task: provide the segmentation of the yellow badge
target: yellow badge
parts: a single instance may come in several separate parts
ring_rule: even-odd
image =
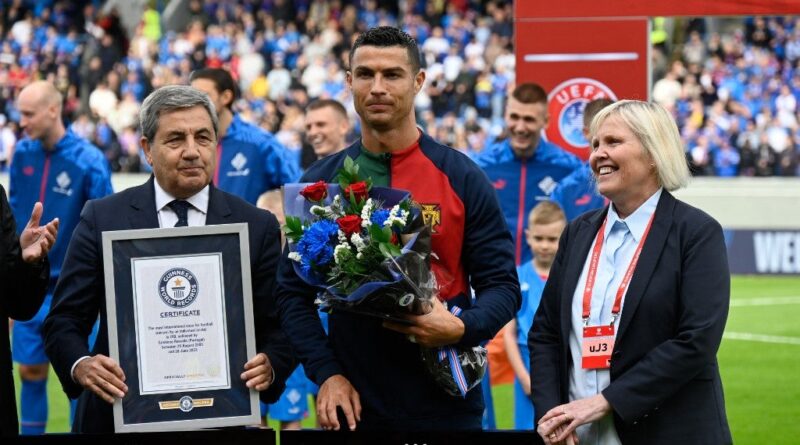
[[[437,226],[441,225],[441,206],[438,204],[427,204],[419,203],[422,211],[423,222],[431,228],[432,233],[438,233]]]

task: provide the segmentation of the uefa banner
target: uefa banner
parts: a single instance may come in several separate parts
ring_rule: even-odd
[[[733,274],[800,275],[800,230],[794,229],[790,230],[725,230],[730,271]]]
[[[516,41],[517,84],[531,81],[540,85],[548,92],[548,108],[549,120],[544,137],[584,160],[589,156],[589,143],[582,134],[584,106],[594,99],[607,98],[612,100],[627,99],[647,100],[649,88],[649,27],[647,18],[549,20],[517,18]]]
[[[647,1],[613,0],[600,1],[590,0],[551,1],[547,0],[527,0],[514,2],[516,69],[516,83],[536,82],[549,92],[549,123],[545,137],[583,159],[588,159],[588,144],[577,129],[582,125],[583,106],[594,98],[628,99],[649,100],[651,72],[650,68],[649,19],[653,17],[694,16],[783,15],[800,13],[800,0],[711,0],[695,1],[673,0]]]

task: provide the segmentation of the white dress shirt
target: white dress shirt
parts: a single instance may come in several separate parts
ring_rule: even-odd
[[[652,196],[624,220],[620,218],[612,204],[609,209],[604,230],[604,239],[591,298],[589,325],[609,324],[612,318],[611,314],[617,290],[655,210],[663,189],[659,188]],[[569,400],[573,401],[597,395],[610,385],[610,373],[609,369],[591,370],[582,368],[583,310],[583,297],[591,255],[595,245],[593,241],[574,293],[571,308],[571,326],[569,340],[571,359],[569,386]],[[615,445],[621,443],[613,423],[613,415],[611,413],[596,421],[577,428],[579,442],[583,445]],[[615,322],[615,338],[621,321],[619,315]],[[620,311],[620,317],[624,307],[625,297],[623,294]]]
[[[176,198],[164,190],[155,179],[155,201],[159,222],[159,228],[165,228],[174,227],[178,220],[178,215],[167,205]],[[192,205],[188,211],[188,226],[201,226],[205,225],[210,192],[210,188],[208,185],[199,192],[185,200]]]

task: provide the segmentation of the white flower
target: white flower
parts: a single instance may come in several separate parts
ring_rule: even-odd
[[[357,252],[361,253],[366,247],[366,243],[363,239],[358,233],[354,233],[353,235],[352,233],[350,240],[357,250]]]
[[[330,212],[334,219],[345,215],[342,207],[342,200],[339,194],[335,195],[331,204],[330,205]]]
[[[360,253],[357,253],[356,257],[358,260],[362,260],[364,256],[363,253],[359,252]]]
[[[301,262],[302,261],[302,257],[300,253],[296,252],[290,252],[288,255],[289,259],[293,260],[297,262]]]
[[[373,207],[374,203],[372,198],[368,198],[363,207],[360,216],[362,220],[361,226],[365,228],[369,227],[371,224],[371,215],[373,211]]]
[[[338,231],[338,239],[340,242],[341,243],[346,243],[348,240],[347,236],[341,229],[339,230]]]
[[[343,258],[345,254],[345,252],[350,252],[350,248],[348,244],[347,243],[343,243],[337,245],[334,250],[334,260],[336,264],[339,264],[340,262]]]
[[[406,219],[408,215],[408,212],[400,209],[399,205],[395,205],[391,210],[388,217],[384,223],[384,227],[390,227],[396,223],[397,223],[398,227],[404,227],[406,223]]]
[[[318,205],[313,205],[310,209],[310,213],[314,215],[323,217],[328,214],[331,213],[331,208],[326,206],[327,207],[323,207]]]

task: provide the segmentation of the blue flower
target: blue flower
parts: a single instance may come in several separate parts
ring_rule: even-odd
[[[381,209],[373,212],[371,218],[370,218],[373,225],[375,225],[378,227],[383,227],[384,223],[388,218],[390,214],[390,210],[386,209]]]
[[[304,273],[310,273],[312,266],[320,266],[328,264],[333,258],[334,246],[337,240],[338,226],[336,223],[329,220],[321,220],[311,225],[304,233],[297,244],[296,251],[302,255],[301,267]]]

